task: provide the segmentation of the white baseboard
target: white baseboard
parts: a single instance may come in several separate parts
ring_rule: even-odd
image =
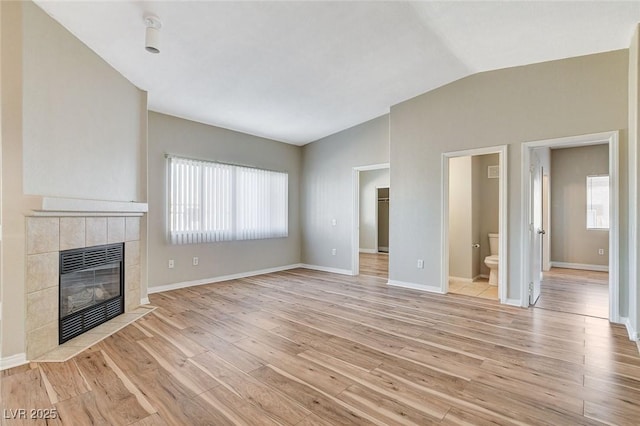
[[[638,342],[638,334],[637,330],[635,330],[628,317],[620,317],[620,320],[622,324],[624,324],[627,330],[628,334],[630,340]]]
[[[19,366],[27,363],[26,355],[27,354],[23,353],[18,354],[6,357],[0,359],[0,370],[3,370]]]
[[[521,300],[519,299],[511,299],[507,298],[504,303],[504,304],[517,307],[522,307]]]
[[[301,264],[293,264],[290,265],[251,271],[234,274],[203,279],[176,283],[159,286],[148,287],[148,294],[150,294],[196,286],[243,278],[288,270],[303,267],[305,267]]]
[[[140,303],[141,305],[145,305],[150,304],[149,298],[147,297],[143,297],[145,298],[141,298]]]
[[[359,251],[361,253],[376,254],[377,252],[378,251],[374,249],[360,248]]]
[[[388,253],[389,251],[389,247],[381,246],[379,246],[377,251],[379,252],[383,252]]]
[[[609,269],[607,265],[598,265],[584,264],[564,262],[551,261],[550,263],[551,267],[565,268],[569,269],[584,270],[604,272],[608,272]]]
[[[350,270],[335,268],[316,265],[304,264],[300,264],[299,267],[307,269],[315,270],[319,271],[339,274],[344,275],[348,275],[353,276],[353,272]]]
[[[421,284],[408,282],[404,282],[395,280],[389,280],[387,284],[391,286],[399,287],[418,290],[435,293],[443,294],[441,287],[437,286],[432,286]]]

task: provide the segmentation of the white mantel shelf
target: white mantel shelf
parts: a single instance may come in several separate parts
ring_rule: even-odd
[[[48,197],[42,197],[41,209],[33,209],[33,216],[141,216],[148,211],[148,204],[137,202],[124,202],[101,200],[94,200],[67,198]]]

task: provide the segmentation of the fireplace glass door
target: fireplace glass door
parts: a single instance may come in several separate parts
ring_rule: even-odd
[[[83,271],[79,271],[66,274],[61,277],[61,308],[60,313],[62,317],[72,314],[90,306],[100,303],[120,295],[120,263],[106,265]]]

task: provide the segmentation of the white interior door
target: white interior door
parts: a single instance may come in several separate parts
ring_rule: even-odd
[[[542,180],[542,217],[543,229],[547,232],[542,235],[542,268],[543,272],[549,271],[551,267],[550,264],[550,246],[551,248],[550,239],[550,211],[549,176],[543,167]]]
[[[530,170],[531,199],[529,216],[530,250],[529,285],[529,303],[534,305],[540,295],[541,289],[542,255],[542,238],[545,232],[542,226],[542,172],[539,159],[535,151],[532,150]]]

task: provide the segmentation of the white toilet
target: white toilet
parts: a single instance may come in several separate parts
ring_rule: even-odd
[[[498,277],[499,255],[499,233],[490,233],[488,234],[490,249],[490,255],[484,259],[485,264],[490,270],[489,280],[489,284],[494,285],[498,285]]]

